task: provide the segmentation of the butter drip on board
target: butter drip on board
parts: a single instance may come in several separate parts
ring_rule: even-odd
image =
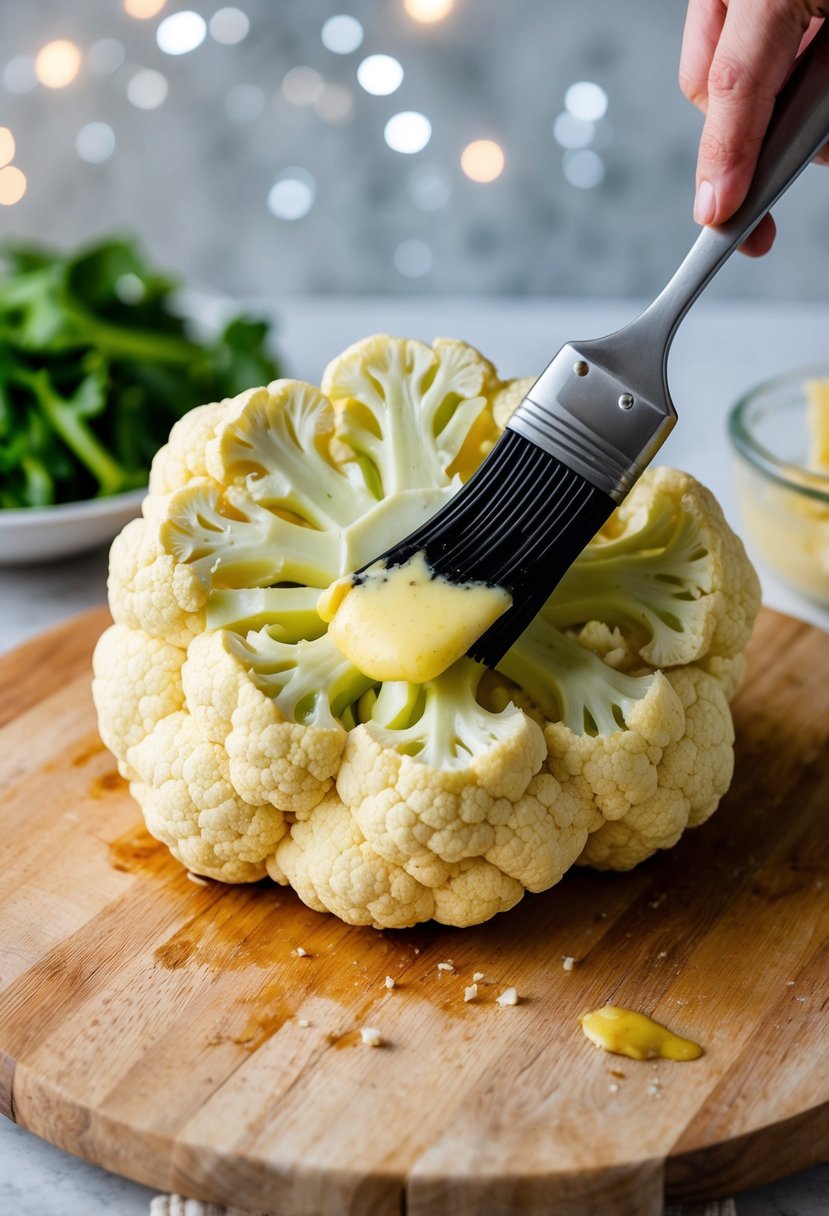
[[[379,681],[405,681],[418,684],[437,677],[466,653],[469,647],[512,605],[511,595],[502,588],[474,582],[459,585],[434,574],[421,551],[403,564],[389,568],[380,565],[367,571],[355,585],[350,575],[332,584],[319,598],[317,610],[323,620],[330,622],[329,635],[339,650],[364,674]]]
[[[598,1047],[604,1051],[640,1060],[651,1059],[659,1057],[677,1061],[689,1061],[697,1059],[704,1054],[702,1047],[690,1040],[678,1036],[664,1026],[642,1013],[613,1006],[606,1006],[583,1016],[580,1020],[585,1035]]]

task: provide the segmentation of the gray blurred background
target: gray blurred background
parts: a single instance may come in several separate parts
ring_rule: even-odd
[[[0,0],[0,124],[14,136],[14,157],[0,171],[0,228],[4,234],[50,238],[62,244],[110,231],[137,232],[153,258],[198,282],[233,294],[362,293],[647,296],[660,289],[692,240],[691,201],[699,117],[678,91],[676,76],[685,4],[680,0],[237,0],[229,7],[213,0]],[[782,206],[779,246],[765,266],[736,258],[711,291],[732,297],[827,298],[829,279],[829,176],[810,169]],[[503,170],[491,181],[472,181],[461,164],[465,147],[490,140],[503,152]],[[467,171],[480,177],[498,172],[498,148],[466,154]]]

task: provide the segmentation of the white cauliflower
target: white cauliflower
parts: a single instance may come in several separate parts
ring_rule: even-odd
[[[378,683],[357,669],[333,644],[316,607],[320,592],[396,543],[440,509],[485,457],[530,381],[499,382],[493,366],[463,341],[437,340],[433,346],[379,335],[356,344],[328,365],[321,389],[286,379],[195,410],[180,421],[155,459],[143,519],[130,524],[112,546],[109,599],[115,623],[96,648],[94,691],[101,732],[143,809],[149,830],[191,871],[230,883],[271,879],[291,886],[309,906],[355,924],[402,928],[429,919],[461,926],[480,922],[555,884],[575,862],[623,870],[672,843],[713,811],[732,777],[733,731],[728,703],[743,677],[742,653],[759,603],[755,574],[713,497],[690,476],[670,469],[649,470],[562,581],[538,617],[491,674],[466,657],[427,684]]]

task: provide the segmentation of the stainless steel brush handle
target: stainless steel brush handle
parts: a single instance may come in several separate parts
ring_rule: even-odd
[[[829,19],[800,58],[777,101],[747,197],[737,213],[722,226],[704,229],[672,279],[649,307],[627,327],[605,338],[567,344],[542,373],[507,425],[568,466],[617,502],[623,499],[666,438],[677,418],[667,384],[667,357],[674,334],[687,311],[710,280],[829,139]]]
[[[829,20],[823,26],[801,57],[778,99],[761,150],[752,183],[745,200],[733,217],[720,226],[705,228],[669,283],[640,319],[641,324],[647,319],[657,336],[669,344],[679,324],[698,296],[731,254],[748,236],[829,139]]]

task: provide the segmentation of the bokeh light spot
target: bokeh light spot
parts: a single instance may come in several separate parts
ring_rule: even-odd
[[[172,55],[179,55],[191,52],[203,43],[207,32],[206,23],[201,15],[191,10],[183,10],[166,17],[160,24],[156,32],[156,40],[159,47],[163,52]]]
[[[218,10],[211,18],[209,22],[209,30],[213,39],[223,45],[236,45],[245,39],[250,29],[250,22],[248,16],[241,9],[234,7],[226,7]]]
[[[374,54],[364,59],[359,65],[357,71],[358,82],[364,90],[370,94],[378,96],[386,96],[395,92],[403,82],[404,76],[403,68],[397,59],[384,54]]]
[[[585,120],[577,117],[567,110],[558,115],[554,123],[553,129],[554,137],[560,146],[569,149],[577,149],[585,147],[591,142],[595,133],[595,124],[591,121]]]
[[[291,167],[284,170],[275,181],[268,194],[267,203],[269,211],[280,220],[295,221],[307,215],[314,203],[316,192],[316,184],[311,174],[299,167]]]
[[[343,14],[330,17],[323,25],[321,32],[321,39],[324,46],[333,53],[346,55],[351,53],[360,47],[364,39],[364,33],[362,25],[355,17]]]
[[[563,158],[563,171],[566,178],[573,186],[582,189],[590,189],[599,185],[605,177],[604,163],[601,158],[595,151],[588,149],[567,151]]]
[[[115,149],[116,143],[116,138],[112,127],[105,123],[96,121],[87,124],[80,129],[76,138],[76,151],[80,158],[91,164],[97,164],[102,163],[111,157]]]
[[[125,13],[130,16],[137,19],[149,19],[154,17],[160,13],[165,6],[166,0],[124,0],[123,5]]]
[[[392,116],[386,124],[384,132],[385,141],[392,150],[406,154],[416,154],[427,146],[431,138],[432,128],[429,119],[421,113],[413,111],[405,111]]]
[[[3,83],[8,92],[21,95],[32,91],[37,85],[37,77],[33,60],[27,56],[17,56],[8,62],[3,69]]]
[[[470,180],[481,183],[489,183],[497,179],[503,171],[505,163],[505,158],[503,150],[498,144],[490,140],[479,140],[471,143],[464,149],[461,158],[461,166],[463,171]]]
[[[320,98],[325,87],[325,83],[320,73],[310,67],[302,65],[293,68],[288,71],[282,81],[282,94],[288,102],[297,106],[312,105]]]
[[[127,96],[130,103],[142,110],[150,110],[155,109],[162,105],[168,94],[168,83],[166,78],[159,72],[153,69],[141,69],[132,76],[127,85]]]
[[[574,117],[589,122],[597,122],[605,115],[608,105],[608,98],[606,93],[600,85],[589,81],[581,81],[570,86],[565,95],[565,107]]]
[[[414,171],[409,178],[409,191],[413,201],[422,211],[433,212],[438,211],[447,205],[451,197],[451,187],[446,177],[437,169],[423,167]]]
[[[395,250],[393,257],[395,267],[400,274],[408,278],[418,278],[428,274],[433,264],[433,256],[431,248],[423,241],[411,238],[400,243]]]
[[[26,177],[20,169],[13,165],[8,165],[0,170],[0,205],[9,206],[13,205],[20,201],[26,192],[27,184]]]
[[[40,83],[49,88],[58,89],[68,86],[77,77],[81,64],[81,54],[77,45],[71,41],[62,39],[50,42],[42,47],[35,60],[35,72]]]
[[[86,64],[88,68],[94,75],[103,76],[111,75],[124,63],[125,53],[123,45],[114,38],[103,38],[93,43],[89,48],[86,55]]]
[[[351,115],[353,108],[353,97],[351,92],[343,86],[335,84],[326,84],[323,91],[315,103],[316,110],[322,118],[331,123],[340,123],[346,121]]]
[[[433,23],[443,19],[454,9],[454,0],[404,0],[404,7],[409,16],[422,23]]]
[[[10,129],[6,127],[0,127],[0,167],[6,165],[14,158],[15,150],[15,141],[12,133]]]
[[[147,293],[142,279],[132,273],[127,273],[118,277],[114,285],[115,294],[120,301],[126,305],[133,306],[141,302]]]

